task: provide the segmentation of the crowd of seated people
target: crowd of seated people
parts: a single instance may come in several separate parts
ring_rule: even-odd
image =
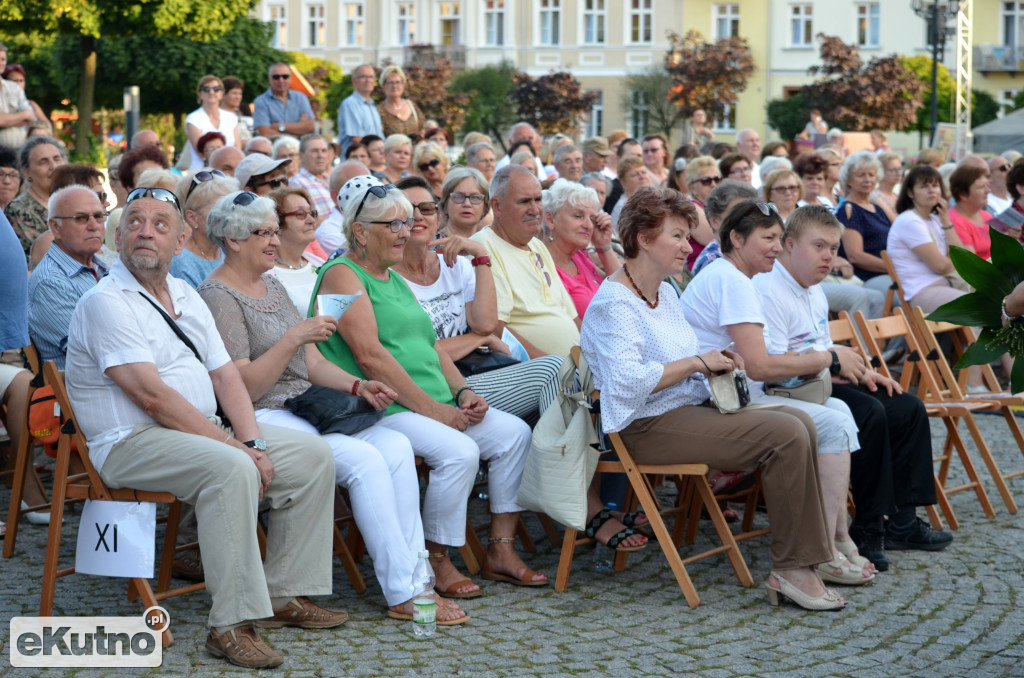
[[[916,511],[935,503],[929,429],[922,403],[827,335],[828,313],[850,309],[879,317],[890,280],[880,255],[887,251],[909,302],[930,310],[965,293],[949,283],[951,244],[990,256],[987,223],[1004,210],[1024,211],[1024,164],[969,157],[943,179],[924,153],[906,176],[900,155],[864,151],[847,156],[841,142],[787,159],[788,148],[743,129],[734,146],[702,132],[673,152],[663,135],[543,139],[532,125],[520,121],[502,141],[474,132],[463,140],[464,157],[406,95],[406,74],[395,66],[380,73],[384,97],[378,106],[369,101],[371,65],[355,69],[361,83],[344,105],[342,149],[318,133],[307,99],[287,86],[291,70],[275,63],[254,106],[252,129],[221,103],[225,82],[240,94],[241,80],[204,75],[186,128],[192,156],[176,171],[152,132],[138,134],[110,177],[109,197],[99,171],[68,162],[61,141],[33,137],[14,153],[0,149],[0,198],[12,227],[3,241],[27,265],[3,270],[3,289],[16,289],[37,253],[23,296],[26,333],[8,332],[4,350],[34,342],[43,358],[63,367],[100,476],[111,486],[172,491],[187,502],[199,547],[191,562],[212,593],[207,650],[245,668],[276,666],[284,660],[258,635],[260,627],[332,628],[348,617],[312,600],[331,593],[330,552],[335,485],[346,489],[390,618],[411,619],[417,552],[426,550],[435,575],[440,626],[468,622],[462,601],[487,594],[483,579],[536,588],[550,582],[520,557],[514,542],[520,511],[516,496],[537,418],[556,400],[559,370],[573,347],[581,346],[601,393],[604,432],[619,432],[640,463],[699,462],[737,476],[759,470],[772,533],[766,590],[773,605],[782,596],[810,610],[839,609],[847,599],[825,585],[865,585],[890,568],[890,550],[946,548],[953,536],[925,525]],[[317,385],[352,394],[384,413],[379,422],[355,434],[321,433],[284,404]],[[610,510],[597,478],[588,492],[587,535],[620,552],[645,548],[644,514]],[[464,574],[448,552],[466,544],[467,502],[484,466],[492,521],[479,581]],[[710,405],[709,375],[745,368],[755,408],[726,416]],[[764,387],[814,374],[832,382],[832,397],[819,405],[772,396]],[[270,506],[266,565],[261,566],[253,527],[261,498]],[[17,368],[0,373],[10,417],[27,378]],[[354,301],[341,317],[320,314],[317,295],[349,295]],[[500,356],[498,368],[477,373],[470,364],[484,355]],[[418,479],[415,457],[428,469],[425,490]],[[298,547],[304,553],[302,567],[287,555]],[[192,350],[171,329],[173,323],[190,339]],[[847,516],[848,489],[858,511]]]

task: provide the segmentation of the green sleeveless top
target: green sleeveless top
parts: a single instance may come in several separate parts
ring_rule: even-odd
[[[431,318],[420,305],[402,277],[392,272],[389,281],[382,281],[370,275],[359,266],[345,257],[338,257],[321,266],[312,295],[308,316],[314,315],[315,300],[327,270],[336,265],[346,265],[354,271],[362,283],[373,307],[377,323],[379,341],[406,371],[412,379],[428,396],[441,403],[454,404],[452,394],[441,370],[439,357],[435,349],[436,335]],[[346,371],[360,378],[368,378],[360,368],[350,348],[337,331],[327,341],[316,345],[326,358]],[[385,410],[388,415],[410,410],[396,401]]]

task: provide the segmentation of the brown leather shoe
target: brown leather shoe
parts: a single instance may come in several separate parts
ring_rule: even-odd
[[[320,607],[307,597],[298,597],[293,599],[286,606],[274,611],[273,617],[254,621],[257,627],[264,628],[277,628],[288,626],[310,629],[334,628],[348,621],[348,612],[330,610]]]
[[[182,552],[174,559],[173,563],[172,576],[177,578],[184,579],[195,582],[201,582],[205,580],[205,574],[200,551],[197,547]]]
[[[271,668],[279,666],[284,662],[283,657],[268,646],[253,625],[245,625],[226,632],[222,634],[211,628],[206,643],[206,649],[213,655],[227,659],[230,663],[245,668]]]

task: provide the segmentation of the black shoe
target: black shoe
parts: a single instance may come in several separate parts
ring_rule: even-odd
[[[923,520],[919,518],[915,518],[914,522],[906,528],[897,529],[890,523],[886,526],[885,545],[892,550],[911,550],[938,551],[947,547],[953,540],[953,535],[946,531],[937,531],[932,528]]]
[[[880,523],[876,526],[860,527],[852,524],[849,530],[850,536],[857,545],[860,555],[873,563],[877,571],[882,572],[889,570],[889,563],[885,551],[887,542],[883,528]]]

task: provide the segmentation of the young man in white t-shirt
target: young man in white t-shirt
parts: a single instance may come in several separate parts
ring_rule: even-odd
[[[861,450],[851,457],[851,486],[857,510],[850,532],[862,555],[872,561],[880,572],[889,568],[885,550],[941,550],[953,542],[951,533],[935,531],[916,515],[916,508],[936,503],[929,424],[925,408],[917,397],[903,392],[897,382],[869,369],[856,385],[834,376],[832,396],[848,404],[857,424]],[[771,338],[770,353],[798,350],[853,350],[832,344],[828,328],[828,304],[819,285],[830,269],[838,248],[843,227],[828,208],[819,205],[798,208],[789,218],[784,239],[784,248],[771,272],[755,276],[754,282],[763,297],[765,322]]]

